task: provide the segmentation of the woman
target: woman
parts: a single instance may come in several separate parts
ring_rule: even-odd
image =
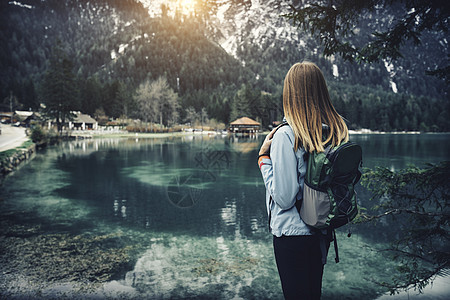
[[[266,188],[266,203],[269,216],[269,223],[271,231],[274,237],[273,242],[275,257],[285,299],[320,299],[322,282],[323,269],[329,245],[329,240],[326,244],[320,237],[321,233],[315,231],[303,222],[296,207],[302,199],[304,178],[306,172],[305,153],[315,151],[324,151],[324,145],[328,143],[337,145],[343,141],[348,141],[348,129],[343,119],[336,111],[331,103],[323,74],[315,64],[308,62],[302,62],[292,66],[285,77],[283,95],[283,104],[285,119],[289,126],[280,126],[267,135],[259,152],[258,162]],[[324,125],[327,129],[327,135],[323,129]]]

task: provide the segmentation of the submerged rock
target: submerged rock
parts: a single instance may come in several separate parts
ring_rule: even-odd
[[[134,244],[125,237],[118,235],[94,235],[90,234],[74,235],[63,233],[46,234],[41,231],[39,226],[30,226],[19,224],[6,220],[0,220],[0,227],[0,298],[9,294],[18,287],[13,286],[18,283],[11,282],[11,276],[25,278],[28,283],[32,285],[83,283],[87,286],[95,287],[95,284],[102,283],[120,278],[127,271],[133,267],[136,254]]]

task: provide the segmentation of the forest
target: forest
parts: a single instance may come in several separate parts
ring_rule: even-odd
[[[450,131],[448,88],[443,80],[425,74],[424,63],[432,56],[433,43],[437,43],[436,37],[429,37],[428,47],[419,56],[419,61],[403,59],[401,63],[404,71],[395,73],[397,92],[393,91],[390,74],[383,63],[367,65],[347,62],[339,58],[325,58],[320,52],[311,50],[321,47],[320,43],[304,33],[299,32],[308,47],[300,48],[289,40],[274,47],[244,40],[234,56],[228,53],[217,43],[204,15],[167,14],[167,8],[162,6],[160,15],[152,17],[141,3],[134,0],[61,1],[49,0],[44,2],[22,1],[20,5],[4,2],[0,3],[0,111],[19,110],[41,110],[43,103],[49,112],[55,101],[64,101],[68,111],[80,111],[99,119],[140,119],[167,126],[191,122],[204,117],[226,124],[242,116],[251,117],[261,122],[264,128],[276,121],[280,121],[283,115],[281,99],[284,76],[292,63],[304,60],[313,61],[324,71],[333,103],[352,129],[364,128],[383,131]],[[166,104],[149,105],[153,108],[144,113],[142,95],[145,90],[154,97],[163,86]],[[58,97],[52,97],[52,85],[55,81],[70,87]],[[339,77],[332,72],[336,64],[339,70]],[[408,51],[403,57],[412,57]]]

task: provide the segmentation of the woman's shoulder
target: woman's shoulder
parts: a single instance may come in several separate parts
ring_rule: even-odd
[[[293,142],[294,140],[294,133],[291,127],[288,123],[284,123],[280,125],[279,126],[279,127],[275,133],[274,135],[274,139],[284,139],[287,137],[290,142]],[[282,137],[284,136],[285,138]]]
[[[283,123],[274,134],[274,138],[278,141],[283,141],[280,143],[288,144],[294,148],[295,142],[295,135],[293,130],[291,126],[286,122],[286,124]],[[299,146],[297,150],[298,154],[299,155],[303,155],[305,151],[303,147]],[[276,142],[279,143],[281,142]]]
[[[290,125],[286,122],[282,123],[283,124],[278,125],[278,129],[276,130],[275,135],[278,134],[282,133],[287,134],[293,134],[293,131]]]

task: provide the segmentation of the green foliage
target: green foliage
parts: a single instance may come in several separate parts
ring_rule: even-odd
[[[20,93],[27,84],[22,82],[22,77],[35,84],[41,82],[51,56],[50,50],[57,40],[61,41],[61,48],[70,49],[67,53],[73,63],[77,81],[75,85],[80,91],[79,99],[81,111],[93,115],[97,109],[103,109],[107,117],[118,117],[122,115],[137,117],[138,111],[131,95],[140,84],[148,79],[153,81],[162,76],[166,78],[170,87],[179,94],[182,104],[189,98],[194,98],[198,91],[205,91],[206,96],[198,101],[207,108],[209,113],[214,112],[217,119],[228,123],[229,106],[225,99],[229,98],[229,88],[239,81],[246,81],[242,76],[242,68],[237,60],[226,53],[221,47],[207,39],[198,18],[205,20],[208,16],[190,17],[162,17],[150,18],[147,11],[140,2],[132,0],[116,1],[103,0],[99,1],[51,0],[33,3],[33,9],[26,10],[7,3],[1,3],[1,16],[5,24],[15,24],[9,28],[0,32],[0,39],[4,44],[5,55],[0,56],[1,78],[6,78],[0,82],[0,99],[4,99],[12,92],[15,97],[28,108],[27,102],[34,98]],[[216,3],[202,0],[201,5],[213,10]],[[14,49],[23,49],[20,53]]]
[[[72,111],[77,110],[79,106],[77,102],[78,98],[77,95],[78,91],[75,84],[75,77],[72,71],[73,67],[72,61],[68,57],[68,56],[59,43],[55,46],[49,67],[44,75],[44,79],[42,84],[41,97],[45,105],[45,114],[51,119],[55,119],[58,125],[58,130],[62,131],[62,125],[73,118]]]
[[[12,156],[17,152],[19,151],[16,149],[8,149],[8,150],[0,152],[0,162],[1,162],[6,159],[7,159]]]
[[[412,286],[421,290],[432,281],[435,276],[441,274],[450,267],[450,240],[449,236],[450,224],[450,161],[445,161],[435,165],[430,165],[425,168],[411,167],[394,172],[386,168],[379,167],[373,170],[366,170],[362,178],[362,185],[369,189],[373,195],[371,200],[378,203],[369,211],[360,212],[359,221],[374,221],[384,218],[392,218],[395,225],[391,229],[396,231],[391,234],[397,237],[388,250],[392,255],[393,259],[399,262],[398,274],[394,275],[391,283],[385,282],[381,284],[390,288],[392,292],[402,289],[408,289]]]
[[[168,85],[166,78],[161,77],[154,81],[146,81],[137,89],[135,99],[139,108],[141,119],[142,117],[147,124],[148,121],[153,122],[159,121],[160,125],[172,125],[177,121],[178,115],[177,108],[178,110],[178,96]]]
[[[239,90],[235,93],[231,106],[230,121],[233,121],[241,117],[249,117],[260,120],[265,125],[271,124],[271,122],[277,120],[273,118],[277,109],[276,101],[274,97],[270,93],[262,92],[260,90],[253,88],[248,84],[244,85],[244,83]]]
[[[34,142],[32,140],[28,140],[26,141],[19,147],[18,148],[26,149],[34,144]]]
[[[0,163],[1,163],[5,160],[7,160],[18,152],[22,150],[19,149],[25,149],[29,147],[33,144],[33,142],[28,140],[29,141],[24,142],[21,146],[3,151],[0,152]]]
[[[32,141],[37,144],[44,144],[46,143],[48,139],[47,135],[44,131],[41,126],[35,126],[31,131],[31,136],[30,136]]]
[[[242,85],[233,98],[232,107],[230,118],[231,120],[235,120],[238,118],[246,116],[253,117],[253,107],[257,107],[258,95],[252,89],[249,85]]]
[[[322,70],[327,80],[332,100],[338,111],[342,115],[348,120],[348,125],[353,129],[365,128],[382,131],[450,131],[450,118],[446,117],[450,108],[444,91],[443,82],[423,75],[431,62],[421,55],[423,49],[414,53],[408,49],[403,51],[410,57],[396,61],[398,69],[409,70],[405,73],[399,70],[391,80],[396,83],[399,93],[393,93],[390,81],[391,76],[383,63],[359,64],[348,62],[337,56],[331,60],[326,59],[320,54],[316,54],[308,49],[316,49],[320,47],[315,39],[307,36],[301,36],[308,48],[300,48],[281,43],[274,47],[267,45],[254,45],[244,44],[237,54],[246,62],[247,69],[256,74],[258,79],[253,84],[253,89],[271,93],[272,120],[281,120],[283,115],[282,108],[282,84],[287,71],[293,62],[308,60],[316,63]],[[333,76],[333,65],[338,66],[339,76]],[[421,57],[422,61],[410,62],[411,57]],[[432,58],[440,55],[436,52],[427,50]],[[271,122],[263,120],[264,126]],[[412,73],[420,74],[411,78]],[[435,45],[436,50],[440,47]]]
[[[435,99],[423,96],[419,97],[405,94],[395,94],[379,89],[375,89],[360,85],[350,85],[342,83],[338,84],[332,82],[329,86],[330,96],[334,105],[337,110],[349,123],[349,127],[353,129],[368,128],[373,130],[386,131],[450,131],[450,119],[447,115],[450,110],[450,103],[444,99]]]
[[[338,54],[347,60],[353,61],[376,62],[387,59],[395,60],[403,57],[401,47],[410,46],[409,42],[416,46],[422,43],[422,33],[426,33],[431,30],[448,33],[448,20],[450,16],[450,11],[441,0],[424,1],[420,0],[399,0],[395,1],[379,0],[364,1],[344,0],[340,1],[324,0],[322,1],[304,1],[300,7],[291,6],[291,12],[286,16],[302,29],[309,31],[313,35],[320,39],[324,46],[324,52],[326,56]],[[360,40],[355,39],[356,33],[356,27],[367,13],[383,13],[395,11],[401,16],[393,21],[386,20],[382,25],[382,29],[375,28],[369,36],[365,36]],[[434,71],[446,78],[447,82],[450,80],[448,66]]]
[[[79,81],[80,94],[81,104],[81,110],[85,113],[93,116],[97,108],[102,107],[103,98],[102,95],[103,88],[97,77],[93,76],[86,79],[85,80],[81,79]]]

